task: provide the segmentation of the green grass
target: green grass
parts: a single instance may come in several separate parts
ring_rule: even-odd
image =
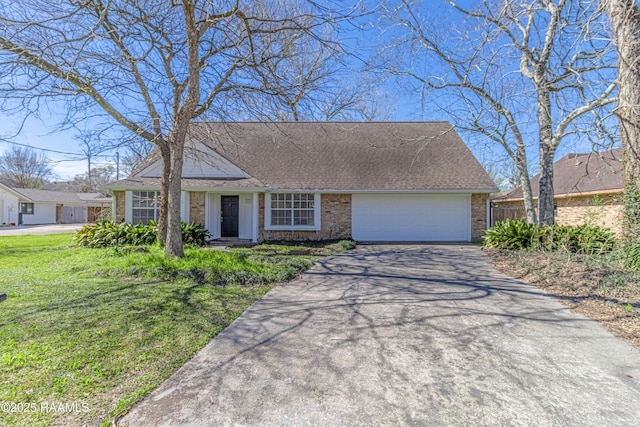
[[[8,300],[0,304],[0,402],[32,405],[36,412],[20,413],[0,412],[0,425],[38,426],[53,423],[60,425],[99,425],[136,402],[157,386],[277,282],[290,279],[311,264],[310,257],[269,254],[255,254],[240,250],[223,252],[207,249],[187,248],[184,259],[165,259],[157,246],[142,252],[125,248],[113,249],[86,249],[73,247],[72,235],[0,237],[0,292],[8,294]],[[42,403],[77,404],[81,411],[77,413],[42,412]]]

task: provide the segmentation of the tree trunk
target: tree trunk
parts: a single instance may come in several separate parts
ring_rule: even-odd
[[[640,237],[640,9],[633,0],[607,0],[605,4],[610,20],[618,52],[618,81],[619,99],[616,113],[619,119],[622,145],[623,149],[623,160],[625,176],[625,210],[624,233],[627,239],[637,241]]]
[[[166,246],[167,241],[168,219],[168,207],[169,193],[170,171],[171,159],[169,145],[166,141],[161,141],[158,145],[160,151],[163,164],[162,171],[160,195],[159,206],[158,231],[158,239],[161,245]]]
[[[552,144],[553,136],[551,113],[551,103],[549,93],[543,88],[538,89],[538,115],[540,146],[540,158],[538,208],[539,223],[542,225],[552,225],[554,222],[554,199],[553,176],[553,163],[555,152],[555,148]]]
[[[519,179],[523,194],[524,208],[527,222],[533,224],[537,224],[537,218],[533,198],[530,179],[527,167],[526,153],[524,144],[519,144],[514,157],[515,163],[519,173]]]
[[[555,151],[548,143],[541,143],[540,150],[540,163],[538,207],[539,221],[540,225],[552,225],[554,222],[554,212],[553,163]]]
[[[165,256],[178,257],[184,256],[181,228],[180,223],[181,180],[182,176],[184,147],[187,123],[182,125],[186,128],[183,132],[176,132],[175,139],[169,140],[172,146],[169,172],[168,189],[167,218],[166,240],[165,247]]]

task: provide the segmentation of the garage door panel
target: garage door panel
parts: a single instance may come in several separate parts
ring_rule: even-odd
[[[388,194],[352,195],[352,227],[354,239],[364,241],[467,241],[470,237],[470,195],[430,195],[404,194],[400,195]]]

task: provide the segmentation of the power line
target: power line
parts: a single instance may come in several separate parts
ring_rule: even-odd
[[[72,153],[59,151],[50,149],[35,147],[25,144],[10,141],[3,139],[3,142],[15,145],[29,148],[54,153],[68,155],[81,155],[78,153]]]
[[[85,159],[88,157],[83,153],[72,153],[49,149],[45,148],[35,147],[25,144],[15,142],[6,140],[7,139],[2,139],[2,142],[9,144],[15,145],[37,150],[59,154],[75,156],[83,156],[76,160],[66,160],[69,161],[80,161]],[[108,158],[112,158],[115,156],[113,155],[98,154],[90,156],[93,158],[98,157]]]

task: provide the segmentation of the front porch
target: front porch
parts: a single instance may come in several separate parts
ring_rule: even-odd
[[[205,227],[210,233],[214,241],[239,243],[243,241],[250,242],[258,242],[259,203],[257,192],[245,192],[218,191],[214,192],[190,192],[190,216],[189,221],[203,223]]]

